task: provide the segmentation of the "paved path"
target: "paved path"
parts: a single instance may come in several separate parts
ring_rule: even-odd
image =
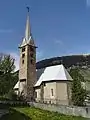
[[[0,109],[0,117],[1,117],[5,114],[10,113],[8,112],[10,111],[6,110],[2,109],[4,110]]]

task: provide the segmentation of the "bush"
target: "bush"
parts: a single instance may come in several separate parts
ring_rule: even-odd
[[[10,100],[16,101],[18,98],[19,97],[15,94],[14,90],[10,90],[8,94],[7,95],[7,96],[9,99]]]
[[[0,96],[0,101],[6,101],[10,99],[4,96]]]

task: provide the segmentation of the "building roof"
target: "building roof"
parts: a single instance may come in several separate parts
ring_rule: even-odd
[[[30,23],[29,13],[28,11],[26,24],[25,37],[28,42],[31,32]]]
[[[44,71],[46,69],[44,68],[40,69],[36,69],[37,79],[38,80]],[[19,80],[14,87],[14,89],[18,89],[19,87]]]
[[[55,80],[53,81],[58,80],[60,80],[58,81],[63,80],[63,81],[70,80],[74,80],[72,78],[67,71],[63,65],[62,64],[60,65],[53,66],[47,67],[46,67],[44,71],[35,85],[35,87],[40,86],[42,82],[49,81]]]
[[[46,81],[50,81],[55,80],[53,81],[57,80],[61,80],[65,81],[68,80],[72,80],[71,76],[69,74],[63,65],[54,65],[56,66],[52,66],[41,69],[38,69],[36,70],[37,74],[37,83],[36,81],[35,87],[40,86],[42,82]],[[14,88],[14,89],[18,89],[19,87],[19,81],[18,81]]]
[[[27,46],[25,45],[30,45],[35,46],[35,45],[31,32],[30,19],[29,15],[29,11],[28,11],[26,23],[25,36],[22,41],[21,46],[20,44],[19,48],[22,47]]]
[[[18,89],[19,87],[19,81],[18,81],[15,86],[14,89]]]
[[[41,68],[43,69],[36,69],[37,80],[39,80],[40,76],[41,76],[45,69],[46,68]]]

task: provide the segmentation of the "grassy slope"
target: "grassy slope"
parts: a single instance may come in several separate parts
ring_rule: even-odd
[[[87,119],[80,117],[76,117],[63,115],[58,113],[46,111],[40,109],[32,108],[13,108],[15,109],[9,111],[11,112],[7,115],[3,116],[0,120],[87,120]]]

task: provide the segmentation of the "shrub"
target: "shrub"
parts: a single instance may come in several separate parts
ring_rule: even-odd
[[[18,97],[15,93],[14,90],[10,90],[8,94],[7,93],[7,97],[11,100],[15,101],[19,98]]]

